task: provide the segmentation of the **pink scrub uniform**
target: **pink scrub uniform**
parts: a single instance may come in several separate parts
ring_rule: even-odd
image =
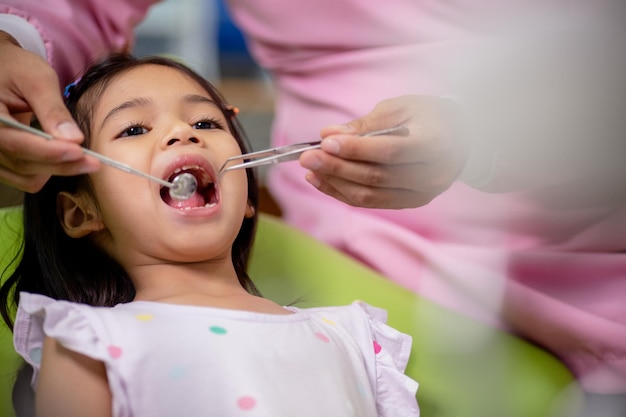
[[[531,193],[488,194],[459,182],[423,208],[400,210],[373,210],[350,207],[317,191],[303,179],[305,171],[296,162],[273,167],[268,183],[288,222],[370,266],[397,283],[450,308],[516,332],[555,353],[579,376],[587,389],[599,392],[626,392],[626,278],[626,211],[621,203],[562,206],[550,204]],[[395,0],[382,3],[368,0],[262,1],[229,0],[232,17],[246,35],[251,52],[272,77],[276,96],[276,115],[272,137],[274,146],[315,139],[324,125],[346,122],[369,112],[379,100],[407,94],[454,95],[450,82],[457,58],[477,41],[506,35],[510,16],[531,24],[548,24],[535,6],[549,6],[556,15],[566,19],[573,7],[599,7],[607,1],[483,1]],[[127,48],[132,26],[142,17],[150,1],[83,1],[69,5],[68,0],[13,0],[0,10],[22,16],[40,31],[50,61],[65,82],[70,81],[90,59],[109,50]]]

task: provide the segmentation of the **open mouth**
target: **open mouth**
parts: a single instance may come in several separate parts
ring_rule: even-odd
[[[219,200],[217,190],[213,179],[206,170],[199,166],[195,165],[193,166],[183,166],[176,169],[170,175],[167,180],[171,183],[175,177],[183,173],[188,173],[194,176],[198,185],[195,193],[190,198],[183,200],[174,199],[170,194],[168,187],[162,187],[160,191],[161,199],[169,206],[179,209],[189,210],[214,206]]]

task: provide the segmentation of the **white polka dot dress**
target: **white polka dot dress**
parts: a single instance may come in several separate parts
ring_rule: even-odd
[[[35,388],[41,357],[44,336],[52,337],[67,348],[105,363],[111,392],[115,417],[233,416],[252,417],[378,417],[410,417],[419,415],[415,394],[418,384],[403,373],[410,352],[411,338],[387,326],[385,312],[360,302],[348,306],[308,309],[287,307],[294,314],[276,315],[234,310],[139,301],[107,308],[54,300],[41,295],[22,293],[15,326],[15,348],[35,370],[33,382]]]

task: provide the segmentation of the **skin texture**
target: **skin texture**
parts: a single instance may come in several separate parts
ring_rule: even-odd
[[[127,270],[137,290],[136,300],[236,309],[275,314],[291,313],[268,300],[247,293],[239,283],[231,258],[232,244],[245,217],[254,215],[247,202],[247,181],[245,171],[237,170],[224,177],[219,185],[219,202],[211,206],[187,210],[171,207],[162,200],[158,184],[106,167],[90,176],[92,191],[81,190],[74,194],[62,192],[58,197],[61,224],[68,235],[75,238],[90,236]],[[201,87],[175,69],[154,65],[144,65],[122,73],[110,83],[93,108],[91,148],[158,177],[167,178],[176,166],[192,157],[203,162],[213,177],[226,158],[240,153],[239,145],[228,129],[222,112]],[[43,348],[41,374],[36,392],[36,406],[39,417],[104,416],[111,416],[111,397],[103,364],[67,349],[48,337]],[[63,384],[59,384],[56,375],[64,374]]]
[[[37,192],[52,175],[73,175],[96,171],[100,166],[99,161],[84,155],[79,145],[83,140],[83,136],[63,104],[57,75],[47,62],[37,55],[23,49],[7,34],[0,32],[0,113],[6,116],[10,116],[23,123],[29,123],[34,113],[44,130],[55,137],[56,141],[46,141],[34,135],[0,125],[0,182],[28,192]]]
[[[397,209],[423,206],[450,187],[464,167],[469,148],[463,141],[460,131],[457,105],[451,100],[433,97],[415,96],[403,96],[380,102],[370,113],[345,125],[325,127],[320,133],[323,139],[321,150],[306,152],[300,159],[301,166],[310,170],[306,175],[306,180],[321,191],[345,203],[359,207]],[[406,126],[410,131],[407,136],[386,135],[373,138],[364,138],[357,135],[396,125]]]
[[[42,356],[47,359],[42,364],[39,376],[35,406],[37,416],[86,416],[103,417],[112,415],[111,404],[111,396],[108,386],[104,365],[75,352],[66,349],[53,339],[47,338],[44,343]],[[59,387],[59,375],[63,375],[63,387]]]

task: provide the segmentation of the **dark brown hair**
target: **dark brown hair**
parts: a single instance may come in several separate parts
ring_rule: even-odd
[[[87,237],[76,239],[68,237],[62,228],[58,219],[56,208],[57,195],[64,190],[73,193],[80,189],[90,190],[89,182],[86,175],[68,177],[54,176],[38,193],[26,195],[24,200],[23,241],[16,269],[8,278],[0,290],[0,311],[6,324],[12,328],[12,314],[19,301],[19,293],[23,291],[42,294],[55,299],[62,299],[97,306],[109,306],[132,301],[135,295],[135,289],[126,272],[119,264]],[[205,79],[186,66],[174,60],[161,57],[136,58],[123,54],[115,54],[88,69],[81,79],[66,89],[66,105],[85,134],[85,146],[89,148],[91,109],[101,93],[113,79],[131,69],[144,65],[159,65],[179,70],[199,84],[222,109],[230,130],[244,153],[250,148],[232,109],[218,91]],[[244,219],[242,226],[233,244],[232,259],[240,284],[250,293],[260,294],[246,273],[248,260],[253,241],[257,221],[258,187],[254,172],[247,169],[248,187],[248,199],[255,212],[253,217]]]

